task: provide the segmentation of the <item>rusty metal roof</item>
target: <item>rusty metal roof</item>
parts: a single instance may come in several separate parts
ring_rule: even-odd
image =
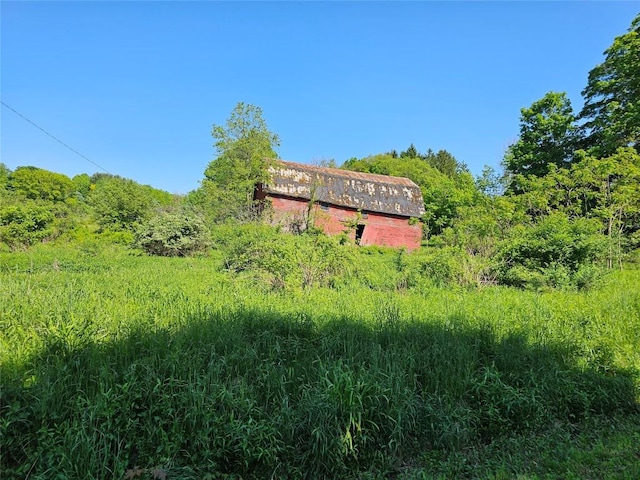
[[[263,187],[265,192],[316,201],[366,211],[378,212],[409,217],[421,217],[424,213],[424,206],[420,188],[413,182],[406,178],[349,171],[335,168],[320,167],[278,160],[270,169],[271,177],[269,184]]]

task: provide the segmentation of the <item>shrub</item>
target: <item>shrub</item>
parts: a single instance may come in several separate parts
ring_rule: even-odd
[[[285,234],[271,226],[255,224],[237,225],[233,230],[221,229],[227,234],[222,234],[216,229],[217,244],[224,250],[224,264],[227,269],[237,273],[246,272],[274,288],[282,288],[289,286],[309,287],[314,286],[333,286],[339,277],[351,272],[354,262],[349,246],[339,244],[339,240],[320,233],[297,235]]]
[[[209,244],[209,232],[202,219],[195,213],[185,210],[174,212],[161,212],[141,225],[136,232],[135,245],[149,254],[161,256],[186,256],[205,251]]]
[[[352,249],[347,245],[342,244],[339,238],[330,237],[320,233],[310,233],[299,237],[298,243],[303,247],[297,250],[297,262],[302,274],[302,287],[321,286],[334,286],[337,278],[352,272],[355,261],[351,253]]]
[[[51,225],[54,220],[54,215],[49,208],[29,203],[21,205],[12,205],[0,209],[0,240],[6,244],[12,249],[15,249],[28,246],[49,236],[52,232]]]
[[[499,245],[498,254],[499,265],[497,275],[501,283],[525,288],[577,286],[586,287],[597,274],[593,270],[587,275],[585,268],[592,265],[602,259],[605,252],[606,238],[599,233],[599,223],[595,220],[580,218],[570,220],[566,214],[557,212],[547,216],[537,223],[529,226],[520,225],[512,229],[510,236]]]
[[[471,255],[461,248],[451,247],[426,249],[406,256],[407,265],[401,271],[401,280],[408,288],[413,287],[421,283],[425,283],[435,286],[440,286],[458,285],[466,287],[492,283],[488,263],[483,257]]]

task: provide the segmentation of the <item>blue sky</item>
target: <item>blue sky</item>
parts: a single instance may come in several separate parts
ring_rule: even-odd
[[[520,107],[526,107],[550,90],[567,92],[577,112],[582,106],[581,90],[585,87],[589,70],[604,60],[603,53],[617,35],[624,34],[640,8],[639,2],[51,2],[1,2],[1,100],[106,170],[177,194],[196,189],[214,155],[211,125],[223,124],[238,101],[260,106],[270,130],[281,136],[280,158],[309,164],[334,158],[337,162],[395,149],[404,150],[413,142],[419,151],[446,149],[478,175],[486,164],[498,169],[506,147],[518,137]],[[101,171],[1,105],[1,160],[11,169],[28,164],[70,175]]]

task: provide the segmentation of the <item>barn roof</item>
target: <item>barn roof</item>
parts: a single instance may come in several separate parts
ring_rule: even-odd
[[[328,168],[283,161],[277,161],[270,169],[271,179],[268,185],[263,186],[264,192],[309,200],[313,197],[316,201],[350,208],[410,217],[421,217],[424,213],[424,206],[420,188],[413,182],[406,178],[349,171],[335,168]]]

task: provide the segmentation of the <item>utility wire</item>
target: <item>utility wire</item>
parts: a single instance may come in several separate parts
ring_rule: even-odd
[[[90,163],[104,171],[104,172],[109,173],[106,169],[95,162],[91,160],[74,149],[53,135],[48,132],[25,116],[4,102],[0,100],[0,103],[32,125],[73,152],[74,153]]]

